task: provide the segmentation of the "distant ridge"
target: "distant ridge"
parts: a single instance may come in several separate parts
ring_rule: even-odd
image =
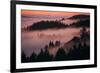
[[[86,18],[90,19],[90,15],[76,15],[69,18],[70,19],[88,19]]]
[[[30,30],[42,30],[52,28],[57,28],[55,29],[60,28],[65,28],[69,25],[65,25],[65,24],[58,21],[41,21],[36,23],[35,23],[28,27],[27,29]]]
[[[41,21],[34,23],[31,25],[27,27],[22,29],[22,30],[26,30],[30,31],[35,30],[40,30],[53,29],[57,29],[69,27],[90,27],[90,15],[75,15],[67,19],[75,20],[79,20],[76,22],[72,23],[69,25],[68,25],[64,23],[59,20],[58,22],[58,20],[54,21],[47,21],[49,20],[45,21]],[[64,20],[64,19],[65,18],[61,19]]]

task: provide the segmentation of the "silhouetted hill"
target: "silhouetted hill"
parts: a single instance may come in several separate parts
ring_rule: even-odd
[[[80,20],[77,22],[70,24],[70,27],[90,27],[90,19],[85,19],[87,20]]]
[[[76,15],[69,18],[70,19],[85,19],[90,18],[90,15]]]
[[[70,24],[70,27],[85,27],[83,26],[88,27],[90,26],[90,15],[76,15],[69,18],[70,19],[74,19],[74,20],[78,19],[80,21]]]
[[[67,52],[73,49],[73,47],[76,48],[80,47],[84,45],[85,45],[89,46],[90,44],[90,34],[86,29],[84,26],[81,30],[80,35],[81,36],[76,36],[74,37],[69,41],[65,43],[63,47],[65,50]]]
[[[68,26],[63,23],[56,21],[41,21],[36,23],[35,23],[28,27],[27,29],[30,30],[41,30],[54,28],[64,28]]]

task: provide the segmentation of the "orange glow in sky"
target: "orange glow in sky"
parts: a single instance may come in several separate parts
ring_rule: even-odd
[[[81,14],[87,14],[89,13],[84,13],[80,12],[82,13],[78,12],[63,12],[57,11],[59,12],[55,11],[42,11],[36,10],[38,11],[34,10],[21,10],[21,14],[24,15],[31,15],[35,14],[38,15],[36,14],[48,15],[57,16],[55,15],[66,16],[71,16]]]

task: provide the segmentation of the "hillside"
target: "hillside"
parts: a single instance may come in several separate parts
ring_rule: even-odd
[[[90,17],[90,15],[76,15],[69,18],[70,19],[89,19]]]
[[[85,19],[87,20],[79,20],[78,22],[70,24],[70,27],[90,27],[90,19]]]
[[[35,23],[28,27],[27,29],[30,30],[42,30],[46,29],[57,28],[55,29],[60,28],[64,28],[68,26],[63,23],[56,21],[41,21],[36,23]]]

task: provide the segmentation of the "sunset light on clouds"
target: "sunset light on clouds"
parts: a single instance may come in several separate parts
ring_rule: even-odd
[[[22,10],[21,13],[23,15],[35,15],[33,14],[40,15],[48,15],[55,16],[53,15],[60,16],[71,16],[81,14],[87,14],[89,13],[84,13],[80,12],[82,13],[78,12],[63,12],[51,11],[42,11],[36,10],[38,11],[34,10]]]

